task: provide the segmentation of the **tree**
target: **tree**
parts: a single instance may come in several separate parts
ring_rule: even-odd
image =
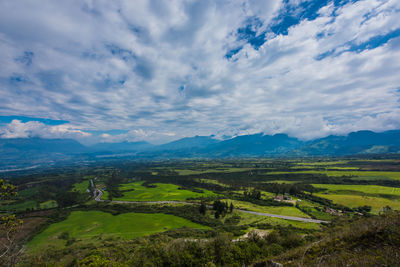
[[[204,215],[205,215],[206,211],[206,206],[204,202],[201,202],[201,205],[199,207],[199,212]]]
[[[229,209],[230,213],[232,213],[234,208],[234,206],[232,202],[231,201]]]
[[[15,239],[17,233],[20,229],[22,225],[23,221],[19,219],[18,220],[14,214],[7,214],[0,217],[0,255],[0,263],[13,266],[16,262],[19,254],[21,253],[22,249],[17,243]],[[16,187],[7,183],[2,179],[0,179],[0,201],[8,200],[17,195]]]

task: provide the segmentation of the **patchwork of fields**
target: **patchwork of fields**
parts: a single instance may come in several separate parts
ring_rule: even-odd
[[[106,239],[130,239],[181,228],[226,231],[231,231],[237,239],[252,229],[268,232],[281,227],[290,227],[300,232],[317,231],[326,227],[318,223],[292,220],[265,216],[239,211],[244,210],[269,214],[327,221],[335,220],[338,215],[352,216],[359,213],[360,207],[371,206],[371,214],[378,214],[386,206],[400,210],[400,169],[389,161],[359,161],[360,165],[355,164],[352,160],[339,160],[318,162],[274,161],[261,161],[228,164],[208,163],[195,163],[197,167],[189,165],[158,167],[150,167],[147,173],[151,174],[148,180],[143,173],[122,178],[113,184],[111,172],[106,168],[97,170],[94,174],[82,176],[81,180],[75,180],[65,192],[80,196],[88,210],[80,210],[77,205],[67,218],[50,225],[31,240],[27,246],[28,250],[34,252],[51,247],[58,249],[68,248],[72,244],[98,244]],[[36,187],[21,190],[18,200],[9,201],[8,207],[14,210],[23,211],[27,209],[53,210],[62,199],[49,198],[39,201],[34,197],[37,193]],[[111,194],[113,201],[154,202],[150,205],[142,203],[112,203],[105,201],[98,203],[94,202],[90,186],[90,178],[95,184],[96,188],[103,191],[103,200],[108,200]],[[194,198],[205,201],[206,211],[202,213],[197,205],[158,203],[164,201],[188,201]],[[217,214],[216,208],[212,208],[217,200],[228,203],[225,210]],[[99,205],[105,209],[118,210],[119,215],[114,215],[98,210]],[[349,208],[337,214],[335,203]],[[385,164],[386,168],[379,172],[379,164]],[[328,175],[330,184],[323,184]],[[374,171],[360,170],[366,166]],[[287,202],[275,202],[279,197]],[[228,208],[232,202],[234,208],[231,212]],[[107,190],[107,184],[113,190]],[[183,213],[175,212],[179,208]]]

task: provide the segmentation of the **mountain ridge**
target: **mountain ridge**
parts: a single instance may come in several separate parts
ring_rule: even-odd
[[[0,139],[0,166],[20,166],[14,162],[23,162],[22,166],[32,163],[61,160],[65,158],[72,159],[76,157],[82,158],[82,156],[93,158],[111,154],[115,157],[128,157],[149,159],[160,158],[189,158],[193,157],[214,158],[239,157],[266,157],[285,156],[289,157],[304,156],[339,156],[350,155],[400,153],[400,130],[394,130],[377,133],[365,130],[350,133],[343,136],[332,135],[307,141],[303,141],[285,134],[268,135],[261,133],[237,136],[226,140],[219,140],[211,136],[201,136],[187,137],[160,145],[154,145],[144,141],[112,143],[100,143],[90,146],[85,146],[77,141],[70,139],[54,139],[30,138]]]

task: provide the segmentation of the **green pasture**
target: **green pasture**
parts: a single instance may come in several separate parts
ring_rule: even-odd
[[[27,200],[29,201],[19,202],[11,202],[8,204],[6,204],[0,205],[0,210],[7,211],[24,211],[27,209],[35,209],[37,204],[36,204],[37,202],[33,200]]]
[[[235,211],[231,214],[228,213],[224,219],[225,221],[231,217],[234,216],[239,216],[240,218],[238,225],[250,225],[253,227],[257,228],[257,225],[270,224],[268,225],[275,226],[279,225],[282,226],[288,226],[290,225],[298,228],[307,229],[320,229],[320,224],[306,222],[296,221],[283,219],[271,217],[263,216],[236,211]]]
[[[348,161],[319,161],[317,162],[298,162],[295,164],[300,165],[304,165],[321,166],[338,165],[348,164]]]
[[[82,193],[86,193],[86,191],[89,187],[90,182],[89,180],[85,180],[79,183],[75,183],[73,186],[73,187],[72,191],[76,191]]]
[[[54,208],[58,206],[57,202],[54,200],[48,200],[48,201],[40,203],[39,205],[40,209],[45,209]]]
[[[365,195],[391,198],[391,197],[400,199],[400,188],[382,186],[374,185],[352,185],[330,184],[312,184],[315,188],[327,189],[326,193],[339,194],[350,194]]]
[[[312,170],[308,171],[304,171],[282,172],[271,172],[265,173],[269,175],[288,174],[324,174],[328,176],[333,176],[337,177],[346,176],[355,176],[351,179],[358,180],[400,180],[400,172],[375,171],[349,171],[345,170],[341,171],[321,171]]]
[[[27,245],[28,249],[32,251],[37,251],[51,246],[61,248],[65,246],[68,239],[74,239],[77,241],[87,241],[100,242],[100,237],[105,238],[112,237],[126,239],[131,239],[137,237],[143,236],[178,228],[186,227],[200,229],[209,229],[209,227],[197,224],[176,216],[158,213],[154,214],[131,213],[127,213],[114,216],[113,214],[97,211],[73,211],[65,221],[52,224],[45,230],[33,238]]]
[[[205,193],[199,193],[184,189],[179,189],[179,186],[172,184],[155,183],[156,188],[150,188],[142,186],[143,182],[132,182],[134,183],[122,184],[118,189],[123,192],[123,196],[119,198],[115,198],[112,200],[133,201],[174,201],[172,200],[181,201],[186,200],[189,198],[205,197],[212,196],[216,196],[216,194],[209,190],[201,189]]]
[[[229,203],[227,204],[233,203],[234,207],[238,209],[242,209],[252,211],[266,213],[280,215],[290,216],[297,217],[310,218],[309,216],[301,211],[295,207],[285,206],[265,206],[257,205],[249,202],[234,200],[228,199],[224,199],[220,201],[227,202]]]
[[[193,175],[197,174],[214,173],[222,173],[239,172],[251,170],[250,168],[218,168],[212,169],[209,168],[205,169],[194,170],[190,169],[177,169],[173,170],[175,171],[180,175]]]
[[[332,200],[335,203],[343,205],[348,207],[353,208],[366,205],[372,207],[372,213],[378,213],[384,206],[389,206],[394,209],[400,209],[400,188],[387,187],[383,186],[371,185],[347,185],[325,184],[313,184],[314,187],[319,188],[324,188],[328,190],[316,193],[314,195]]]
[[[382,210],[383,207],[389,206],[393,209],[400,210],[400,201],[389,200],[385,198],[373,197],[357,195],[330,194],[323,194],[319,193],[314,195],[331,200],[335,203],[343,205],[352,208],[354,208],[367,205],[367,206],[371,206],[372,210],[370,211],[375,214]]]

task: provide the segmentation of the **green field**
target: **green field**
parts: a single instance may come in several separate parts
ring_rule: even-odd
[[[393,201],[388,199],[375,197],[371,197],[355,195],[345,195],[341,194],[337,195],[333,194],[314,194],[317,196],[329,199],[336,203],[352,208],[354,208],[367,205],[367,206],[371,206],[372,209],[371,212],[376,214],[380,212],[384,206],[389,206],[393,209],[400,210],[400,201]]]
[[[132,182],[134,183],[122,184],[118,189],[123,192],[123,196],[119,198],[114,198],[114,200],[135,201],[174,201],[172,200],[181,201],[186,200],[189,198],[205,197],[217,195],[211,191],[203,189],[204,193],[199,193],[184,189],[179,189],[179,186],[172,184],[155,183],[156,188],[149,188],[142,186],[143,182]]]
[[[329,199],[336,203],[352,208],[366,205],[372,207],[372,213],[378,213],[384,206],[389,206],[394,209],[400,209],[400,188],[387,187],[383,186],[369,185],[349,185],[317,184],[313,184],[314,187],[319,188],[324,188],[328,190],[314,194],[317,196]]]
[[[261,216],[258,215],[245,213],[237,211],[235,211],[231,214],[227,214],[225,220],[229,219],[232,216],[240,216],[240,220],[239,225],[247,225],[252,224],[256,226],[258,224],[269,224],[272,226],[278,226],[276,225],[284,226],[288,226],[290,225],[298,228],[307,229],[320,229],[320,224],[306,222],[296,221],[283,219],[271,217]]]
[[[52,246],[60,248],[65,246],[67,242],[66,238],[60,238],[61,233],[68,233],[68,239],[74,238],[78,241],[88,241],[99,242],[99,236],[104,237],[117,237],[127,239],[143,236],[178,228],[186,227],[200,229],[209,229],[209,227],[197,224],[176,216],[158,213],[154,214],[130,213],[121,214],[116,216],[108,213],[97,211],[75,211],[70,214],[66,220],[51,225],[45,230],[33,238],[27,245],[29,250],[36,251]]]
[[[395,198],[400,198],[400,188],[382,186],[374,185],[349,185],[329,184],[312,184],[314,187],[327,189],[326,192],[334,194],[340,194],[342,193],[347,194],[347,193],[364,195],[375,196],[387,196],[389,199],[391,195]]]
[[[221,173],[240,172],[250,170],[250,168],[227,168],[213,169],[210,168],[206,169],[195,170],[187,169],[175,169],[174,171],[178,172],[179,175],[193,175],[197,174],[214,173]]]
[[[75,183],[73,187],[72,191],[76,191],[82,193],[86,193],[87,188],[88,190],[89,184],[89,180],[85,180],[79,183]]]
[[[12,202],[6,205],[0,205],[0,210],[13,211],[13,210],[18,211],[24,211],[27,209],[32,209],[36,208],[37,202],[33,200],[27,200],[29,201],[22,202],[18,202],[14,203]]]
[[[301,211],[295,207],[283,206],[263,206],[257,205],[249,202],[234,200],[228,199],[224,199],[220,201],[228,202],[228,204],[233,203],[234,207],[240,209],[248,210],[251,211],[267,213],[280,215],[291,216],[297,217],[310,218],[309,216]]]
[[[339,171],[321,171],[312,170],[308,171],[304,171],[282,172],[271,172],[265,173],[269,175],[288,174],[324,174],[328,176],[334,176],[338,177],[345,176],[354,176],[353,179],[358,180],[382,180],[386,179],[393,180],[400,180],[400,172],[375,171],[345,171],[347,170]]]

